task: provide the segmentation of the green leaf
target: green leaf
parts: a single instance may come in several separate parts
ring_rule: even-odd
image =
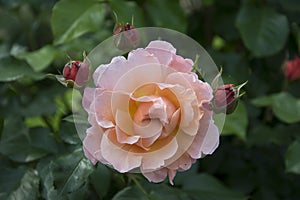
[[[300,159],[299,155],[300,153],[300,142],[298,141],[296,141],[290,145],[286,153],[285,164],[286,162],[286,169],[288,172],[292,172],[295,173],[300,174]]]
[[[185,182],[183,184],[183,189],[189,194],[196,199],[207,200],[212,200],[216,199],[216,200],[220,199],[225,200],[239,200],[246,199],[244,196],[239,193],[231,190],[227,188],[218,180],[211,176],[207,174],[199,174],[197,175],[191,176],[186,178]]]
[[[127,22],[131,24],[132,20],[133,17],[134,19],[134,24],[133,24],[135,28],[139,28],[145,26],[145,22],[143,13],[142,9],[138,6],[136,2],[132,1],[126,1],[114,0],[110,0],[109,3],[110,6],[113,12],[114,11],[117,15],[119,24],[120,23],[127,23]]]
[[[187,26],[187,20],[182,8],[180,6],[179,1],[170,1],[152,0],[148,0],[145,5],[148,16],[149,14],[149,19],[153,21],[154,25],[160,27],[173,29],[182,32],[186,32]]]
[[[280,93],[280,94],[273,96],[273,103],[272,108],[275,115],[282,121],[289,123],[294,123],[300,121],[300,100],[295,98],[291,95],[288,93]]]
[[[67,143],[70,144],[77,144],[81,142],[81,141],[77,133],[77,131],[74,123],[64,122],[62,122],[59,128],[59,134],[62,139]]]
[[[1,59],[0,65],[0,69],[1,73],[0,74],[0,82],[8,82],[17,80],[24,77],[25,76],[31,77],[37,80],[40,79],[44,78],[44,75],[39,73],[34,72],[31,68],[26,65],[26,64],[11,58],[12,57],[8,57],[8,58]]]
[[[282,49],[286,42],[289,31],[288,19],[284,15],[277,13],[272,9],[268,7],[257,7],[246,1],[241,8],[237,16],[236,25],[247,48],[251,51],[253,55],[258,57],[263,56],[267,56],[272,55],[278,52]]]
[[[300,12],[300,1],[298,0],[279,0],[279,2],[283,8],[284,8],[290,11]]]
[[[15,56],[17,57],[17,58],[26,60],[27,63],[31,66],[34,71],[39,72],[47,68],[51,63],[54,59],[58,53],[58,52],[54,47],[50,46],[45,46],[37,51],[24,53]]]
[[[92,0],[62,0],[57,3],[53,9],[53,13],[51,21],[52,28],[55,38],[55,44],[61,44],[76,38],[86,33],[93,31],[101,30],[101,26],[104,20],[104,9],[98,4]]]
[[[27,129],[22,122],[22,120],[18,118],[15,119],[9,118],[4,125],[3,135],[2,135],[0,143],[0,153],[1,153],[9,157],[11,160],[19,162],[29,162],[40,158],[45,156],[45,155],[53,153],[57,153],[58,149],[58,146],[55,140],[50,134],[50,130],[41,127],[37,128]]]
[[[17,199],[28,200],[33,200],[38,199],[39,189],[39,178],[35,170],[29,169],[28,170],[23,166],[20,167],[16,169],[9,169],[5,168],[0,170],[0,195],[1,199],[13,200]]]
[[[103,199],[108,192],[109,192],[111,181],[111,173],[109,169],[104,165],[98,162],[97,167],[90,176],[90,182],[92,185],[97,194],[100,199]]]
[[[135,199],[144,200],[148,200],[150,199],[135,186],[129,186],[131,187],[127,187],[120,191],[114,196],[112,200],[137,200]]]
[[[184,192],[186,191],[181,190],[161,184],[157,185],[152,185],[150,186],[151,190],[150,192],[149,199],[160,200],[172,199],[173,200],[189,200],[193,199],[189,197],[188,193]]]
[[[64,120],[71,123],[75,123],[75,122],[79,124],[87,124],[88,122],[87,123],[87,118],[86,118],[81,115],[77,114],[74,114],[70,115],[62,119]]]
[[[227,135],[233,134],[240,138],[240,139],[245,140],[246,138],[246,132],[248,124],[248,122],[247,111],[245,106],[241,100],[240,101],[235,111],[231,114],[226,116],[225,123],[223,129],[222,134]]]
[[[68,154],[55,158],[51,160],[47,159],[42,160],[38,165],[38,170],[42,180],[43,189],[43,197],[46,199],[83,199],[87,191],[88,176],[92,173],[94,168],[90,161],[83,157],[81,149]]]
[[[255,99],[252,100],[252,103],[257,106],[269,106],[271,107],[273,111],[275,116],[282,121],[288,123],[294,123],[300,121],[300,99],[297,99],[290,94],[285,92],[280,92],[282,93],[275,94],[268,96],[259,97]]]

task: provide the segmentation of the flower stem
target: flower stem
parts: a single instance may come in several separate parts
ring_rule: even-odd
[[[130,176],[130,180],[131,178],[136,185],[141,191],[142,192],[146,195],[148,195],[147,191],[145,190],[137,179],[134,175],[130,175],[129,178]]]

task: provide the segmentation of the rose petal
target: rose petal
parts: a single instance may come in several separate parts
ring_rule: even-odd
[[[166,69],[166,67],[164,67],[159,64],[154,63],[150,63],[150,64],[139,65],[139,66],[132,68],[124,73],[123,74],[116,83],[114,89],[116,91],[121,91],[131,93],[137,88],[138,88],[148,83],[158,82],[162,82],[163,80],[163,74]]]
[[[95,90],[97,89],[93,88],[90,88],[88,87],[84,89],[84,91],[82,101],[83,108],[88,112],[90,111],[90,106],[94,99]]]
[[[219,144],[219,135],[220,137],[219,131],[216,125],[215,125],[212,120],[211,122],[208,129],[207,133],[203,139],[203,142],[200,148],[203,154],[208,155],[208,154],[212,154],[218,146]]]
[[[191,72],[193,65],[194,64],[192,60],[190,59],[185,59],[182,57],[178,55],[173,54],[172,60],[169,66],[173,68],[174,69],[179,72],[183,72],[187,73]]]
[[[131,66],[134,67],[142,65],[147,64],[153,63],[160,64],[158,60],[154,55],[149,53],[149,52],[144,49],[140,49],[142,48],[129,52],[128,57],[128,61]]]
[[[151,172],[143,172],[142,170],[143,175],[147,178],[149,182],[153,182],[156,183],[164,181],[167,176],[168,172],[168,169],[164,168],[162,168],[162,169]]]
[[[138,135],[142,137],[143,138],[149,138],[157,135],[161,133],[163,127],[161,123],[158,119],[154,119],[152,120],[148,120],[150,121],[140,124],[138,124],[134,122],[134,131],[135,135]]]
[[[164,65],[168,65],[172,60],[172,56],[176,53],[176,50],[170,43],[163,41],[156,40],[149,43],[149,44],[146,48],[146,50],[152,54],[158,59],[160,63]]]
[[[87,129],[87,134],[83,141],[83,149],[86,157],[93,162],[94,165],[98,160],[97,157],[97,154],[100,150],[100,145],[103,132],[102,129],[101,129],[94,126]]]
[[[122,144],[132,144],[136,143],[139,139],[141,137],[137,136],[132,136],[128,135],[122,131],[122,130],[117,127],[116,128],[116,134],[118,142]]]
[[[178,148],[178,145],[176,139],[172,139],[170,142],[161,148],[155,151],[150,152],[143,154],[142,166],[142,171],[147,172],[151,171],[156,170],[164,166],[166,160],[172,157],[176,152]]]
[[[170,123],[165,125],[162,133],[160,137],[160,138],[164,138],[168,136],[169,136],[169,135],[176,127],[178,123],[180,116],[180,108],[176,110],[173,114],[171,118]]]
[[[115,130],[111,129],[108,129],[104,135],[103,135],[101,143],[101,149],[103,157],[117,170],[122,173],[127,172],[140,166],[142,161],[142,157],[141,155],[137,155],[134,153],[130,152],[130,150],[124,150],[119,146],[118,146],[113,143],[118,141],[117,140],[115,134]],[[114,142],[111,141],[113,138]]]
[[[197,134],[192,144],[189,148],[187,152],[193,159],[197,159],[202,157],[207,154],[211,154],[215,149],[218,145],[219,141],[219,133],[218,128],[214,125],[212,119],[211,121],[212,116],[211,118],[212,113],[210,112],[206,112],[203,116],[200,121],[200,126]]]
[[[169,183],[172,185],[174,185],[173,180],[176,175],[176,170],[174,170],[168,169]]]
[[[158,135],[154,135],[153,137],[145,138],[140,138],[140,140],[135,144],[137,145],[148,151],[149,149],[150,151],[150,147],[160,136],[160,134],[156,134]]]
[[[100,94],[98,94],[95,98],[94,106],[96,115],[96,119],[99,125],[104,128],[110,128],[115,126],[114,124],[114,120],[112,112],[111,103],[112,93],[110,92],[105,91]]]
[[[191,166],[194,159],[193,159],[186,153],[185,152],[182,156],[170,165],[167,166],[169,169],[176,170],[184,171],[189,169]]]

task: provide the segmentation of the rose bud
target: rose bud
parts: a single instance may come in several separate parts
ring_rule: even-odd
[[[69,62],[64,66],[63,73],[62,75],[55,75],[56,78],[59,82],[67,87],[73,88],[74,86],[78,87],[82,87],[85,83],[86,84],[89,79],[90,75],[90,71],[89,66],[90,66],[90,62],[84,52],[84,60],[83,62],[79,61],[71,61]]]
[[[226,84],[219,87],[214,91],[214,98],[212,104],[214,112],[218,114],[219,113],[224,113],[229,114],[233,113],[236,108],[238,104],[238,99],[245,93],[240,94],[240,90],[247,82],[244,83],[238,86],[234,86],[234,84]]]
[[[293,81],[299,78],[300,76],[300,58],[296,55],[293,60],[287,61],[286,60],[284,64],[285,66],[285,76],[287,80],[292,81]]]
[[[68,62],[64,67],[63,72],[63,77],[67,80],[71,80],[75,81],[77,74],[79,69],[82,64],[82,62],[80,61],[72,61]]]
[[[132,24],[126,23],[125,25],[121,24],[120,23],[117,27],[116,25],[115,28],[113,32],[114,38],[114,42],[117,48],[123,51],[123,50],[126,51],[132,50],[132,49],[137,47],[139,40],[138,34],[136,30],[134,28]]]

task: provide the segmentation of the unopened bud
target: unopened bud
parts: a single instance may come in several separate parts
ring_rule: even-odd
[[[240,94],[240,90],[247,82],[244,83],[238,86],[234,86],[234,84],[226,84],[219,87],[214,91],[214,98],[212,103],[214,112],[217,113],[224,113],[229,114],[233,113],[236,108],[238,104],[238,99],[245,93]]]
[[[284,65],[285,69],[284,67],[285,72],[285,76],[287,80],[292,81],[296,80],[300,78],[300,58],[296,55],[293,60],[289,60],[285,61]]]
[[[84,53],[84,62],[78,61],[71,61],[67,63],[64,67],[63,71],[63,75],[55,75],[56,79],[61,83],[67,87],[73,88],[74,86],[79,87],[81,87],[88,82],[90,75],[90,63],[88,59]]]
[[[113,32],[114,37],[113,39],[116,47],[121,50],[124,51],[129,51],[137,47],[139,40],[138,34],[133,25],[132,25],[128,23],[124,24],[120,24],[117,26],[115,26],[115,28]]]

